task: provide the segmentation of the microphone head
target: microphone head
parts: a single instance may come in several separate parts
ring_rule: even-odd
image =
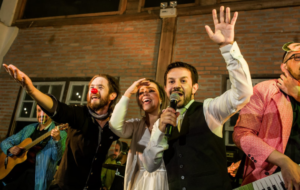
[[[180,99],[180,98],[179,94],[174,92],[174,94],[173,92],[170,96],[170,100],[173,101],[171,100],[179,101]]]

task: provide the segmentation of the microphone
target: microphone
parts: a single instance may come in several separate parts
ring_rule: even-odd
[[[170,107],[172,107],[175,111],[177,108],[177,104],[180,98],[181,97],[177,94],[179,93],[172,93],[170,97]],[[173,126],[170,124],[168,124],[166,125],[165,136],[170,137],[172,133],[173,129]]]

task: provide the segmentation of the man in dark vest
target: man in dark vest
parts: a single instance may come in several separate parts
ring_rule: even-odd
[[[230,23],[230,9],[226,8],[226,19],[224,22],[224,7],[220,7],[220,22],[218,22],[216,10],[213,10],[213,15],[215,26],[215,33],[212,32],[208,25],[206,27],[207,33],[213,41],[220,45],[220,50],[227,64],[227,67],[232,84],[230,89],[220,96],[215,98],[205,99],[203,103],[194,101],[195,94],[198,89],[198,73],[195,67],[189,64],[181,62],[172,63],[168,66],[164,76],[164,80],[165,90],[169,98],[172,93],[178,93],[180,98],[177,104],[177,111],[170,107],[165,110],[161,116],[160,120],[155,123],[149,144],[144,152],[148,164],[145,168],[150,172],[155,171],[161,164],[163,158],[167,171],[169,186],[170,190],[232,190],[227,172],[225,146],[222,136],[223,125],[227,119],[247,104],[253,92],[249,70],[246,62],[241,54],[236,42],[234,42],[234,25],[237,18],[236,12]],[[178,127],[173,129],[172,135],[168,138],[165,137],[165,131],[167,123]]]

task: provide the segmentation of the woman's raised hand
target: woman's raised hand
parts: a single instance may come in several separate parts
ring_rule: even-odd
[[[140,79],[136,81],[128,88],[124,94],[124,96],[128,97],[129,99],[131,96],[131,95],[136,93],[139,89],[140,88],[142,87],[140,86],[149,86],[150,84],[151,83],[147,80],[145,79],[147,78],[143,78],[141,79]]]

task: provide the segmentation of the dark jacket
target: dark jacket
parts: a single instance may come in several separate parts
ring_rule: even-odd
[[[184,117],[180,133],[176,130],[174,130],[172,135],[169,139],[169,149],[164,152],[164,160],[167,170],[169,186],[170,190],[231,190],[230,180],[227,173],[226,156],[224,140],[212,133],[207,124],[205,118],[203,111],[203,104],[198,102],[194,102],[187,111],[186,115]]]
[[[57,122],[62,123],[69,123],[70,128],[68,130],[68,134],[66,142],[66,148],[62,160],[55,178],[55,180],[61,189],[66,190],[82,190],[84,187],[88,187],[88,190],[93,189],[99,190],[101,186],[101,169],[108,151],[113,141],[117,140],[119,137],[112,133],[108,126],[108,121],[102,130],[98,123],[90,114],[86,106],[69,106],[63,103],[56,101],[54,106],[56,111],[52,119]],[[99,129],[101,130],[101,137],[99,137]]]

